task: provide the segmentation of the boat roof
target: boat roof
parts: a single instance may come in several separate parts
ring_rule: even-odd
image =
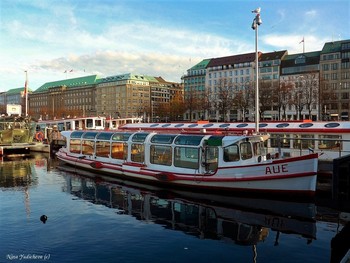
[[[163,130],[172,130],[174,129],[186,131],[192,130],[221,131],[246,131],[253,132],[255,129],[255,123],[251,122],[233,122],[229,123],[199,122],[197,123],[139,123],[127,124],[122,127],[122,129],[131,129],[152,130],[156,131]],[[262,132],[285,132],[289,131],[312,132],[332,132],[336,131],[350,133],[350,121],[335,121],[315,122],[311,121],[285,122],[280,122],[261,122],[259,125],[259,130]]]
[[[264,136],[258,135],[252,136],[232,135],[228,135],[208,133],[200,133],[194,134],[182,133],[174,134],[151,132],[137,131],[127,131],[123,132],[119,130],[115,131],[90,131],[81,130],[77,131],[62,131],[61,135],[67,138],[86,139],[94,140],[96,138],[102,140],[110,140],[110,139],[119,141],[120,140],[127,141],[135,134],[144,134],[146,137],[149,133],[152,137],[157,136],[164,137],[168,136],[172,136],[173,138],[181,136],[195,137],[195,136],[204,138],[207,140],[207,144],[211,146],[227,146],[232,144],[241,140],[249,140],[255,142],[262,141],[266,139]],[[124,134],[127,136],[120,137],[120,134]],[[116,139],[121,138],[123,139]]]

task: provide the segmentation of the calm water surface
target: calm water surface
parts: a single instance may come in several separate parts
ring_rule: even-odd
[[[331,250],[332,238],[341,239],[345,229],[349,227],[344,220],[339,219],[339,211],[309,203],[303,203],[236,197],[225,197],[213,195],[202,195],[186,192],[171,192],[167,190],[115,182],[111,178],[98,176],[65,166],[58,168],[57,162],[42,155],[35,155],[33,159],[19,160],[3,160],[0,164],[0,262],[42,262],[191,262],[337,262],[338,250]],[[40,219],[42,215],[47,215],[47,220],[44,224]]]

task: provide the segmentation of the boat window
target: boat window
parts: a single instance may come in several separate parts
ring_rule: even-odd
[[[93,155],[94,151],[94,141],[90,140],[83,140],[82,143],[82,154],[89,155]]]
[[[319,138],[323,140],[321,140],[319,141],[318,148],[321,150],[327,149],[329,150],[333,150],[337,151],[342,150],[343,147],[342,142],[342,137],[338,135],[320,135]]]
[[[225,128],[231,125],[228,123],[224,123],[226,124],[220,124],[219,127],[221,128]]]
[[[127,160],[128,148],[128,144],[124,142],[114,142],[112,143],[111,152],[111,157],[115,159]]]
[[[194,169],[198,169],[199,165],[199,150],[198,148],[190,147],[184,147],[178,146],[180,147],[175,147],[174,158],[174,164],[176,167],[189,168]]]
[[[101,132],[103,133],[99,133],[96,137],[97,140],[110,140],[111,136],[112,138],[113,133],[105,132]]]
[[[166,144],[170,144],[172,143],[174,139],[177,135],[161,134],[157,134],[155,135],[151,138],[151,142],[154,143]]]
[[[248,126],[248,124],[246,123],[241,123],[243,124],[239,124],[235,127],[239,128],[242,128]]]
[[[177,136],[174,142],[175,144],[180,145],[199,145],[201,141],[204,136],[188,135],[180,135],[178,136]]]
[[[181,127],[185,124],[181,123],[179,124],[177,124],[173,127]]]
[[[261,128],[268,126],[268,124],[266,123],[260,123],[259,126]]]
[[[224,148],[224,161],[227,162],[240,161],[239,148],[237,144],[233,144],[233,145],[228,146]]]
[[[144,163],[144,144],[139,144],[133,143],[131,146],[131,161],[136,162]]]
[[[58,130],[60,131],[60,132],[65,130],[65,128],[64,123],[57,123]]]
[[[337,123],[328,123],[324,125],[326,128],[334,128],[339,126],[341,124]]]
[[[289,125],[289,123],[281,123],[276,125],[277,128],[282,128],[290,126]]]
[[[313,125],[313,123],[309,123],[311,122],[307,123],[303,123],[298,126],[301,128],[306,128],[314,126]]]
[[[103,157],[109,157],[110,155],[110,142],[106,141],[97,141],[96,144],[96,156]]]
[[[66,130],[72,130],[73,128],[71,124],[71,122],[67,121],[69,122],[65,122]]]
[[[298,134],[297,136],[295,133],[293,143],[293,148],[296,149],[303,149],[314,148],[314,140],[312,140],[314,138],[314,135],[307,135],[303,134],[303,135]],[[308,139],[312,139],[310,140]]]
[[[162,125],[162,127],[167,127],[171,125],[172,124],[166,124]]]
[[[190,128],[198,126],[198,124],[191,124],[187,127],[191,127]]]
[[[71,139],[70,142],[70,152],[73,153],[79,153],[80,155],[81,151],[81,140],[79,139]]]
[[[132,141],[135,142],[144,142],[146,138],[149,134],[150,133],[135,133],[132,138]]]
[[[129,137],[133,134],[131,133],[115,133],[114,135],[113,133],[112,140],[115,141],[128,141]]]
[[[102,122],[102,120],[98,119],[96,119],[95,122],[95,126],[98,127],[103,127]]]
[[[218,166],[218,151],[219,153],[218,147],[215,147],[209,146],[205,148],[205,158],[206,170],[214,171],[217,170]]]
[[[213,123],[208,123],[210,124],[206,124],[202,126],[206,128],[209,127],[210,127],[214,125]]]
[[[250,142],[244,142],[240,144],[240,149],[242,161],[243,160],[249,159],[253,157],[253,154],[251,144]]]
[[[149,126],[151,127],[155,127],[159,125],[157,122],[156,124],[153,124]]]
[[[83,138],[86,139],[95,139],[96,136],[98,132],[87,132],[83,134]]]
[[[84,132],[82,131],[76,131],[72,132],[70,137],[73,138],[81,138],[81,137]]]
[[[291,143],[290,135],[288,134],[276,134],[272,137],[270,137],[270,139],[271,147],[276,148],[280,147],[283,148],[290,148],[290,141]]]
[[[254,155],[261,155],[262,153],[262,148],[263,150],[261,142],[254,142],[253,145],[253,151]]]
[[[93,128],[93,119],[86,119],[86,127],[89,128]]]
[[[171,146],[157,145],[151,145],[150,150],[150,162],[153,164],[157,164],[171,166],[172,162],[172,155]]]

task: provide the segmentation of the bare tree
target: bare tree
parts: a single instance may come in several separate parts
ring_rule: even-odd
[[[273,87],[273,81],[267,80],[262,80],[258,82],[260,82],[259,89],[259,113],[262,118],[264,117],[264,112],[268,110],[271,110],[273,105],[275,101],[275,97],[274,95],[275,91]]]
[[[194,120],[192,118],[192,113],[196,111],[198,108],[198,92],[196,91],[191,87],[190,86],[190,90],[186,91],[185,94],[186,94],[184,99],[185,103],[185,109],[189,112],[190,120],[190,121]]]
[[[245,121],[247,112],[251,106],[253,102],[254,94],[254,88],[252,84],[253,83],[249,81],[244,84],[246,85],[239,86],[237,85],[234,92],[233,102],[238,111],[240,111],[242,115],[242,120]]]
[[[218,80],[216,86],[215,85],[216,90],[217,98],[215,101],[216,107],[215,107],[219,112],[220,115],[222,115],[222,120],[225,120],[225,113],[226,115],[231,108],[232,110],[233,104],[233,89],[232,82],[230,82],[227,78],[223,78]]]
[[[281,109],[283,112],[282,119],[285,120],[287,119],[286,112],[287,106],[288,106],[290,102],[291,94],[293,87],[293,83],[288,81],[282,81],[280,84],[278,94],[278,101],[279,119],[281,116]]]
[[[186,110],[185,107],[185,103],[182,95],[181,92],[176,92],[175,96],[173,97],[169,103],[169,114],[170,120],[179,120]]]
[[[315,109],[318,104],[319,98],[318,100],[319,86],[318,75],[314,74],[309,74],[306,79],[305,82],[305,87],[304,91],[306,104],[305,104],[309,114],[309,119],[311,119],[312,110],[314,107]]]

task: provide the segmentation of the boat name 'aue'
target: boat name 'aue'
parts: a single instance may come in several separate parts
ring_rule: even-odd
[[[288,164],[282,164],[284,165],[280,165],[268,166],[266,167],[265,174],[277,174],[283,172],[281,173],[286,173],[288,172],[287,167]]]

